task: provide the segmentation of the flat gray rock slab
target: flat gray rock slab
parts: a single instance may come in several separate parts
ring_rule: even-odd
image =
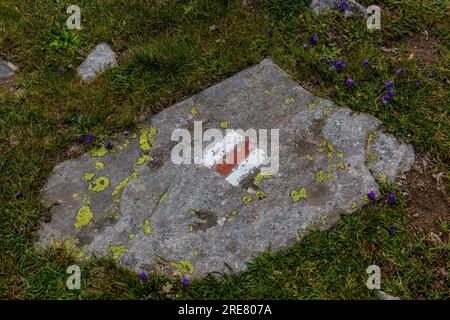
[[[43,224],[39,232],[39,244],[45,246],[63,246],[81,258],[92,255],[109,256],[136,271],[155,271],[170,274],[177,272],[187,277],[198,277],[214,271],[225,272],[231,269],[237,272],[246,270],[247,263],[260,253],[268,250],[272,252],[292,245],[310,228],[331,226],[338,221],[341,214],[349,214],[368,203],[367,192],[374,191],[379,196],[378,181],[393,181],[398,173],[409,169],[414,160],[413,146],[399,142],[394,136],[383,131],[383,125],[373,116],[354,112],[311,94],[300,86],[270,60],[266,60],[169,108],[152,117],[138,132],[120,135],[109,150],[101,147],[56,166],[43,190],[43,205],[59,203],[51,208],[51,222]],[[227,180],[228,176],[204,165],[174,164],[171,160],[171,152],[177,142],[171,141],[172,132],[179,127],[192,131],[194,121],[203,121],[203,129],[218,128],[226,134],[226,129],[279,129],[279,148],[280,166],[278,172],[272,175],[262,174],[259,169],[251,171],[235,186]]]
[[[86,59],[77,69],[78,73],[83,80],[91,80],[96,77],[97,74],[109,68],[115,67],[117,66],[116,55],[108,44],[104,43],[99,43],[93,51],[89,53],[88,57]]]
[[[11,63],[4,60],[0,58],[0,81],[7,81],[11,79],[14,75],[18,68],[16,66]]]

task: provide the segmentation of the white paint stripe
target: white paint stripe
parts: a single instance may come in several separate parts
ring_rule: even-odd
[[[235,148],[235,146],[242,142],[244,140],[244,136],[240,135],[235,131],[229,131],[224,138],[211,146],[208,146],[203,153],[202,164],[207,167],[210,168],[217,163],[222,161],[225,156]]]
[[[266,162],[267,158],[266,154],[263,150],[259,149],[254,149],[256,150],[252,151],[248,157],[236,167],[233,170],[230,174],[226,179],[230,184],[234,186],[238,186],[241,180],[251,172],[259,167]]]

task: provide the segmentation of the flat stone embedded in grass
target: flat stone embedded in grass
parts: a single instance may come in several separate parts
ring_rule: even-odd
[[[104,43],[100,43],[92,52],[90,52],[88,56],[84,62],[77,68],[78,73],[83,80],[91,80],[95,78],[97,74],[109,68],[115,67],[117,66],[116,55],[108,44]]]
[[[0,82],[5,81],[7,81],[11,80],[15,73],[18,69],[15,65],[11,63],[0,58]]]
[[[186,279],[201,276],[213,271],[228,272],[230,267],[237,272],[246,270],[248,262],[266,250],[276,251],[290,246],[299,239],[299,235],[313,227],[329,226],[336,222],[341,214],[349,214],[368,203],[367,194],[372,190],[380,195],[377,179],[381,174],[390,182],[401,172],[409,169],[414,159],[412,146],[401,143],[393,136],[383,131],[382,123],[371,115],[354,112],[312,94],[301,87],[270,60],[266,59],[259,64],[243,71],[153,116],[136,133],[119,135],[111,144],[122,148],[106,149],[101,145],[75,159],[68,160],[55,167],[43,190],[43,205],[51,208],[52,220],[43,224],[39,232],[39,245],[47,246],[55,240],[71,239],[86,258],[91,255],[110,256],[138,273],[155,271],[171,275],[177,271]],[[225,132],[231,129],[279,129],[280,155],[282,163],[277,173],[269,174],[254,170],[235,186],[226,181],[227,177],[210,167],[201,165],[175,164],[171,161],[171,153],[175,143],[170,140],[174,129],[185,128],[193,135],[193,120],[203,121],[204,130],[212,128]],[[220,124],[225,118],[228,124],[226,128]],[[50,206],[58,201],[63,201],[59,206]],[[198,112],[192,114],[193,105]],[[204,141],[204,150],[209,143]],[[99,170],[99,162],[104,164]]]
[[[342,5],[344,1],[340,0],[312,0],[310,4],[310,9],[313,13],[318,14],[325,13],[331,11],[343,11],[344,16],[350,16],[354,14],[358,14],[362,16],[366,16],[366,8],[354,0],[345,0],[345,6]]]
[[[401,298],[394,296],[388,294],[381,290],[376,290],[376,296],[381,300],[401,300]]]

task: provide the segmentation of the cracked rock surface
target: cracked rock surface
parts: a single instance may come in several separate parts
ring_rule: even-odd
[[[306,91],[270,60],[267,59],[155,115],[136,132],[119,135],[111,148],[97,147],[75,159],[68,160],[56,166],[42,192],[43,204],[47,206],[59,201],[51,210],[52,220],[40,227],[38,244],[42,246],[63,246],[82,260],[92,254],[110,256],[135,271],[154,271],[170,274],[177,271],[188,278],[202,276],[209,272],[244,271],[255,256],[266,250],[275,251],[289,246],[296,242],[301,234],[310,228],[334,225],[342,214],[350,214],[368,203],[367,193],[373,190],[378,195],[378,181],[393,181],[398,174],[409,169],[414,160],[413,146],[399,142],[392,134],[384,132],[381,122],[371,115],[353,112]],[[170,156],[176,142],[171,141],[172,130],[184,127],[192,132],[194,120],[203,122],[203,129],[217,128],[225,133],[226,129],[279,129],[279,149],[280,165],[278,173],[268,176],[254,170],[237,186],[230,185],[219,172],[207,167],[193,164],[174,165]]]

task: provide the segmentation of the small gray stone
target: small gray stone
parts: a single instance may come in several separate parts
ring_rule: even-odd
[[[15,65],[0,58],[0,81],[6,81],[10,80],[18,69]]]
[[[77,68],[78,73],[82,78],[84,80],[90,80],[94,78],[99,73],[103,71],[108,68],[117,67],[116,55],[107,43],[100,43],[88,56],[84,62]]]
[[[371,115],[354,112],[310,93],[300,86],[270,60],[266,59],[259,64],[243,71],[153,116],[137,133],[120,135],[112,144],[112,150],[101,147],[74,159],[68,160],[55,167],[43,190],[43,205],[48,206],[59,203],[51,208],[52,220],[43,224],[39,232],[39,246],[64,245],[81,255],[108,255],[135,271],[154,271],[171,274],[177,270],[186,277],[199,277],[211,272],[244,271],[255,256],[267,250],[272,252],[291,246],[310,228],[331,226],[339,220],[341,214],[349,214],[368,203],[367,192],[374,191],[379,194],[377,180],[382,178],[392,180],[403,171],[408,170],[414,161],[413,149],[384,131],[381,122]],[[268,177],[253,171],[237,186],[230,184],[219,171],[200,165],[176,165],[171,160],[171,152],[176,143],[170,140],[174,129],[183,128],[193,132],[193,121],[203,121],[203,130],[210,128],[224,128],[223,123],[231,129],[279,129],[280,141],[280,167],[278,173]]]
[[[320,14],[325,13],[331,11],[340,11],[341,9],[342,0],[312,0],[310,4],[310,10],[316,14]],[[366,14],[366,7],[361,5],[354,0],[346,0],[345,2],[347,3],[348,9],[344,11],[344,16],[349,17],[353,15],[353,13],[360,14],[358,15],[365,16]]]
[[[377,297],[381,300],[402,300],[399,297],[393,296],[390,295],[381,290],[377,290],[376,293]]]

